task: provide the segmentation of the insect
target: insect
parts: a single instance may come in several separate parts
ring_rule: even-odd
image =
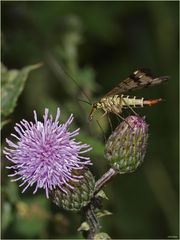
[[[141,70],[137,70],[127,78],[123,81],[121,82],[104,96],[97,102],[93,104],[92,103],[92,108],[90,113],[89,116],[89,120],[91,121],[96,110],[101,108],[104,112],[103,116],[110,112],[115,114],[119,116],[125,108],[129,108],[134,109],[132,108],[142,107],[145,105],[151,106],[156,104],[162,101],[162,99],[161,98],[157,99],[152,99],[144,100],[144,98],[139,98],[139,99],[134,96],[127,96],[123,95],[124,93],[139,89],[146,88],[146,87],[158,85],[168,80],[170,76],[165,76],[157,77],[153,76],[151,72],[149,70],[145,69],[139,69]]]

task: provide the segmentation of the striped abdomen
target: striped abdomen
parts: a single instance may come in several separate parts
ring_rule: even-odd
[[[143,107],[143,98],[139,99],[136,99],[136,97],[132,97],[121,95],[122,96],[116,95],[105,98],[102,98],[97,104],[97,108],[101,108],[106,112],[120,113],[122,112],[122,108],[127,108],[129,106],[134,108],[137,107]]]
[[[115,95],[113,96],[105,97],[103,98],[98,102],[94,104],[93,105],[92,109],[89,116],[89,119],[92,120],[92,117],[94,113],[97,109],[101,109],[106,113],[110,112],[112,113],[119,114],[121,113],[123,108],[125,108],[132,107],[130,108],[143,107],[144,105],[148,105],[150,106],[155,104],[161,101],[161,99],[144,100],[144,98],[136,99],[135,95],[134,97],[133,97],[121,95]]]

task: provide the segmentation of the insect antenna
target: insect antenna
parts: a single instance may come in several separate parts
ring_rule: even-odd
[[[108,113],[107,112],[107,116],[109,124],[111,129],[111,134],[113,131],[113,129],[112,122]]]
[[[96,118],[96,121],[103,134],[104,140],[106,144],[107,141],[104,130],[103,129],[98,120]]]
[[[93,105],[89,102],[81,99],[78,99],[78,101],[86,103],[90,105]]]
[[[76,86],[80,89],[83,94],[87,99],[89,102],[89,104],[93,105],[92,104],[92,103],[89,97],[84,91],[83,89],[77,82],[68,72],[67,70],[66,72],[66,70],[62,63],[61,63],[60,67],[61,69],[65,74],[66,75],[73,81]]]

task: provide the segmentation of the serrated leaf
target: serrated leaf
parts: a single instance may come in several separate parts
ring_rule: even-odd
[[[107,210],[100,210],[102,211],[98,211],[96,214],[98,218],[104,217],[105,216],[112,215],[112,213]]]
[[[14,109],[16,105],[17,100],[23,90],[24,86],[30,72],[35,69],[39,68],[42,64],[38,64],[34,65],[28,66],[20,70],[8,70],[8,72],[4,66],[1,78],[2,83],[1,94],[1,110],[2,116],[6,117],[13,112]]]
[[[77,230],[80,231],[89,231],[90,227],[88,223],[87,222],[83,222]]]
[[[96,197],[100,197],[104,199],[109,200],[109,199],[103,190],[100,190],[96,195]]]

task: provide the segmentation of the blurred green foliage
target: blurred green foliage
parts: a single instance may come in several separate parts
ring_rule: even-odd
[[[23,90],[24,89],[25,81],[26,81],[29,74],[32,70],[37,68],[40,66],[39,64],[26,67],[19,71],[14,69],[15,70],[10,70],[9,72],[3,64],[2,63],[1,84],[2,82],[1,88],[2,86],[1,93],[1,120],[2,118],[1,126],[3,127],[8,121],[6,118],[12,113],[15,107],[19,96]]]
[[[59,105],[62,113],[60,121],[64,122],[72,112],[75,117],[73,128],[80,127],[82,132],[78,139],[91,144],[92,148],[91,157],[94,164],[92,171],[97,178],[106,171],[108,167],[103,156],[104,148],[103,134],[96,121],[89,123],[87,119],[91,106],[78,100],[80,99],[93,102],[97,100],[121,80],[126,77],[134,70],[140,67],[150,67],[156,74],[172,76],[168,83],[153,89],[148,89],[137,92],[138,97],[162,97],[166,101],[158,106],[138,110],[139,114],[146,116],[147,121],[150,125],[150,135],[147,155],[141,168],[133,174],[119,176],[105,189],[109,199],[105,204],[105,208],[114,214],[102,219],[102,231],[107,233],[113,238],[168,238],[168,236],[178,236],[178,120],[178,33],[179,29],[178,20],[178,2],[51,2],[10,2],[2,1],[2,61],[9,71],[5,73],[6,69],[2,67],[2,97],[6,93],[3,86],[8,86],[8,78],[4,81],[4,74],[12,74],[13,69],[20,69],[12,78],[14,86],[21,86],[12,88],[14,94],[8,93],[12,97],[11,104],[4,114],[4,109],[8,104],[2,99],[2,119],[6,124],[2,131],[2,143],[4,147],[4,140],[13,130],[14,124],[24,118],[32,121],[33,116],[32,111],[36,109],[41,119],[46,106],[53,114]],[[9,171],[5,170],[7,163],[2,155],[2,237],[6,239],[39,238],[82,238],[76,229],[80,226],[81,220],[79,215],[59,209],[45,198],[45,194],[41,192],[35,196],[32,195],[32,189],[22,195],[16,183],[10,183],[8,176]],[[107,138],[110,130],[107,118],[100,118],[102,112],[97,112],[96,116]],[[45,63],[42,67],[34,71],[28,76],[32,66],[39,62]],[[25,76],[21,77],[17,74],[22,74],[22,69],[26,69]],[[117,125],[117,120],[113,118],[113,126]]]

